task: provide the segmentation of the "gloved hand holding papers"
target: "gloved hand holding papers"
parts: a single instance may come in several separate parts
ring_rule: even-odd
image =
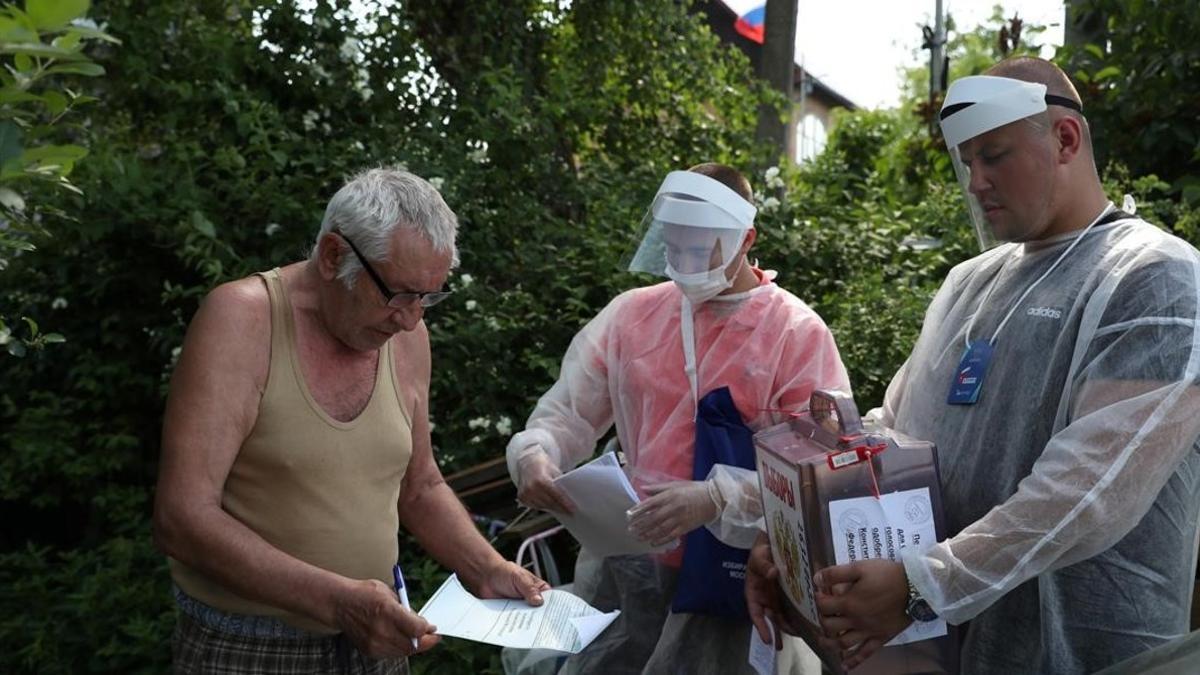
[[[437,627],[437,634],[507,647],[530,649],[550,649],[577,654],[606,629],[619,614],[619,610],[604,614],[568,591],[552,590],[542,592],[544,604],[536,608],[519,599],[478,599],[464,588],[455,575],[451,575],[421,609],[418,614]]]
[[[650,542],[637,539],[629,530],[627,511],[639,503],[640,499],[619,464],[614,453],[610,452],[555,479],[554,483],[577,507],[575,514],[550,511],[582,545],[598,557],[656,552],[675,548],[677,541],[665,546],[655,547]]]

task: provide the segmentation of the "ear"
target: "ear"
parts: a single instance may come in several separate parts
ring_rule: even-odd
[[[746,255],[753,246],[756,240],[757,232],[755,228],[751,227],[747,231],[737,255]]]
[[[316,260],[318,272],[324,281],[331,281],[337,277],[342,257],[345,253],[343,243],[337,235],[327,231],[318,241],[318,252]]]
[[[1071,115],[1064,115],[1053,123],[1052,133],[1058,145],[1057,159],[1060,164],[1070,164],[1082,150],[1083,138],[1083,130],[1081,120]]]

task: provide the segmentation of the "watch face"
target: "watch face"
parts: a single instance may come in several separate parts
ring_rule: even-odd
[[[906,609],[906,614],[915,621],[926,622],[936,620],[938,617],[936,613],[924,599],[917,598],[910,601]]]

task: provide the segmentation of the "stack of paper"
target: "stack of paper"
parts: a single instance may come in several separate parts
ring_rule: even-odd
[[[629,533],[627,511],[640,501],[633,487],[619,465],[614,453],[605,453],[595,460],[564,474],[555,480],[555,484],[576,506],[575,514],[551,512],[590,553],[599,557],[627,554],[641,554],[665,550],[675,546],[655,547]]]

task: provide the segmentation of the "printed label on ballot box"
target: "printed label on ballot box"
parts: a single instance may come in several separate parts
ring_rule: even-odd
[[[779,578],[788,598],[804,617],[815,624],[819,622],[815,602],[815,588],[812,580],[813,570],[809,555],[808,538],[800,496],[799,483],[795,468],[767,453],[760,452],[758,457],[765,525],[768,532],[774,561],[780,572]]]
[[[880,495],[878,499],[872,496],[830,501],[829,506],[830,525],[833,535],[836,562],[840,565],[862,560],[881,559],[897,560],[902,549],[911,546],[921,548],[937,542],[929,488],[919,488]],[[887,645],[898,645],[946,635],[947,629],[944,620],[939,619],[931,622],[914,622]]]

